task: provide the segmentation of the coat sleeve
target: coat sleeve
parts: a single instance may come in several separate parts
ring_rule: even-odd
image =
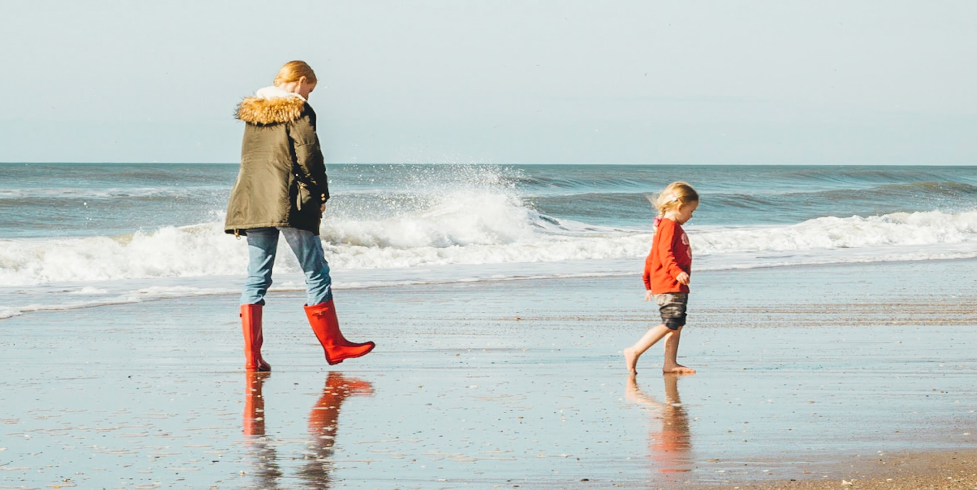
[[[307,106],[301,117],[293,122],[290,127],[290,136],[292,140],[296,159],[296,171],[300,180],[310,187],[310,192],[324,203],[329,199],[328,181],[325,169],[324,161],[315,127],[315,113]]]
[[[681,273],[685,271],[680,268],[674,254],[674,248],[675,234],[677,227],[674,222],[667,220],[663,220],[657,233],[662,235],[656,239],[660,240],[658,250],[660,259],[663,267],[667,274],[674,279]]]

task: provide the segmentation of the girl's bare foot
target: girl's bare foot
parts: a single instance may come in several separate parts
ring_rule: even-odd
[[[663,367],[663,374],[694,374],[696,373],[695,369],[691,368],[678,364],[672,365],[667,365]]]
[[[628,347],[623,350],[623,352],[628,370],[632,375],[636,373],[636,364],[638,357],[634,351],[633,347]]]

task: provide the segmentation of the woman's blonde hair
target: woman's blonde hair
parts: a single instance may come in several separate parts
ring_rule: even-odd
[[[690,185],[684,182],[678,181],[670,184],[662,191],[652,203],[657,209],[659,214],[663,214],[673,209],[677,208],[681,205],[699,201],[699,195]]]
[[[280,70],[274,81],[274,85],[278,86],[282,84],[299,81],[304,76],[308,82],[313,84],[317,83],[316,75],[310,66],[306,62],[298,60],[293,60],[285,64]]]

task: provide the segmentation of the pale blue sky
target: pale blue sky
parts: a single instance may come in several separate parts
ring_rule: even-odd
[[[445,0],[407,1],[103,1],[3,0],[0,4],[0,161],[141,162],[237,162],[242,126],[230,116],[239,99],[270,83],[283,62],[303,58],[316,70],[321,83],[310,100],[320,116],[320,136],[329,162],[649,163],[977,164],[977,2],[970,0],[701,1]]]

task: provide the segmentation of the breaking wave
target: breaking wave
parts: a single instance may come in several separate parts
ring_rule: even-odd
[[[651,230],[601,226],[544,215],[530,203],[504,190],[459,189],[443,192],[382,216],[358,216],[348,209],[326,217],[320,232],[328,260],[334,269],[389,269],[458,264],[510,264],[605,259],[641,258],[647,253],[651,238]],[[189,226],[167,227],[124,235],[72,238],[0,239],[0,285],[19,286],[64,282],[173,277],[242,275],[247,265],[247,243],[223,233],[222,220]],[[859,250],[858,261],[891,260],[893,247],[919,247],[913,259],[976,256],[977,247],[959,247],[977,241],[977,210],[954,213],[939,211],[885,214],[877,216],[824,217],[787,225],[713,226],[687,226],[696,258],[707,258],[711,268],[722,268],[725,256],[756,255],[747,267],[767,266],[761,255],[770,252],[804,252],[806,257],[830,251],[832,261],[848,260],[837,251]],[[276,270],[295,272],[298,266],[284,247]]]

